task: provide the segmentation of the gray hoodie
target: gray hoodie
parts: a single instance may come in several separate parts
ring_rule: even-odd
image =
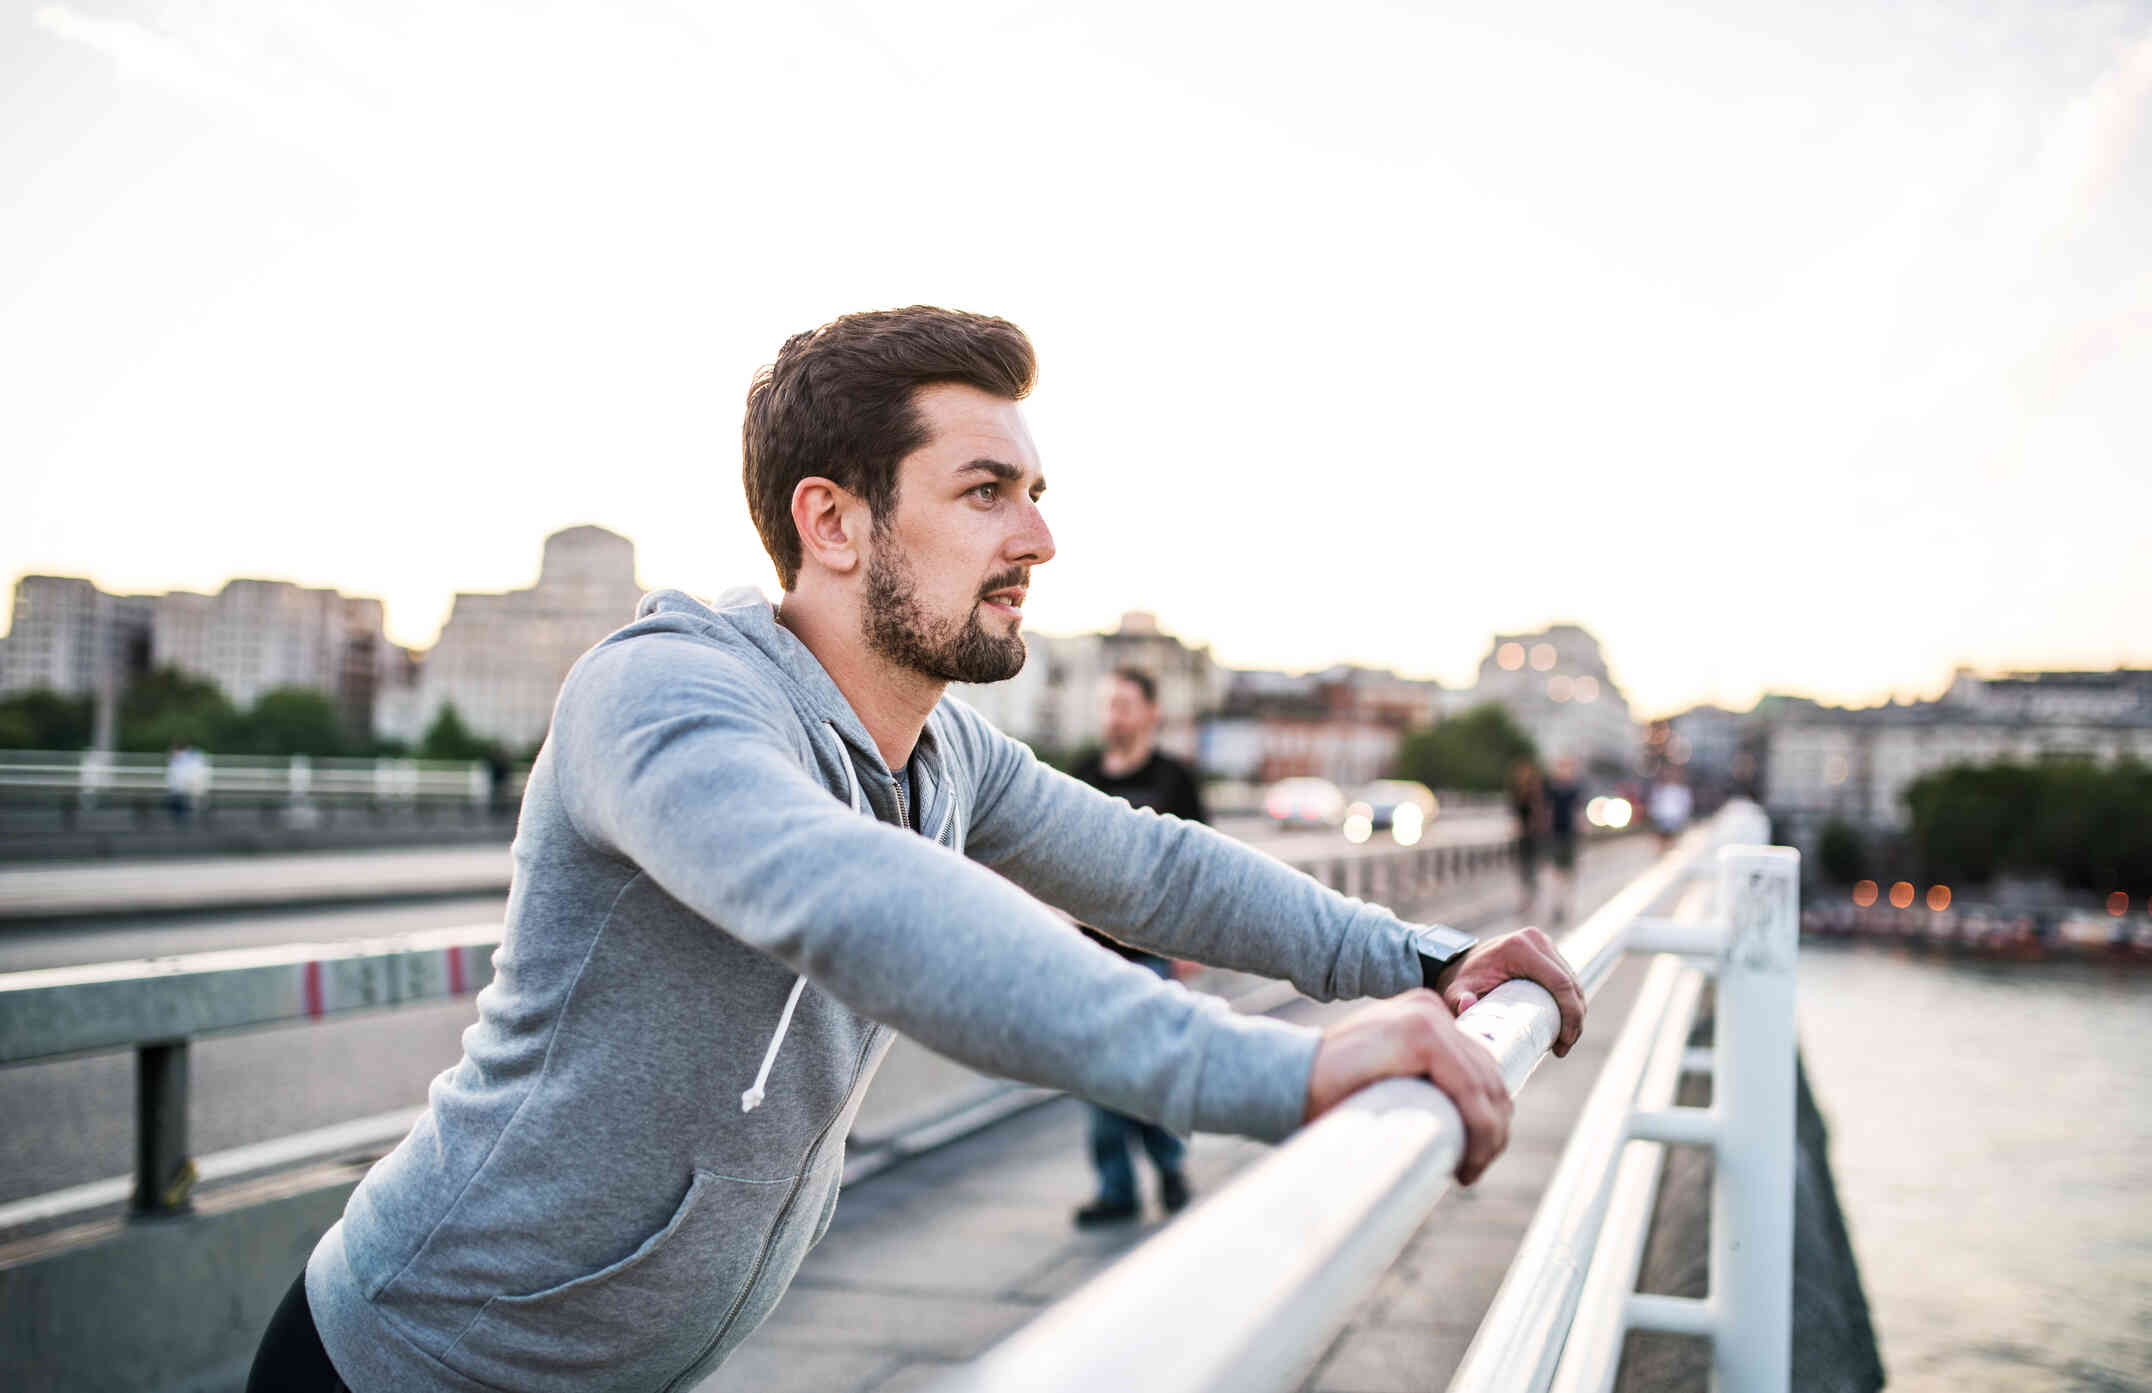
[[[1308,1029],[1230,1011],[1095,948],[1036,901],[1159,952],[1288,979],[1315,999],[1394,994],[1420,984],[1419,959],[1402,923],[1204,827],[1138,811],[1051,770],[954,698],[935,708],[918,743],[910,804],[831,678],[756,592],[740,591],[710,608],[674,591],[648,595],[635,621],[588,652],[567,677],[524,798],[503,940],[459,1063],[432,1081],[426,1116],[364,1179],[307,1264],[307,1295],[326,1350],[357,1393],[415,1390],[684,1390],[709,1372],[767,1316],[834,1212],[847,1130],[894,1029],[980,1070],[1079,1093],[1170,1128],[1282,1138],[1300,1122],[1317,1037]]]

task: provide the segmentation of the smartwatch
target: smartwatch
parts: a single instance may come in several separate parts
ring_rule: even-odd
[[[1418,926],[1411,931],[1410,937],[1419,956],[1425,987],[1435,990],[1440,973],[1475,946],[1478,940],[1474,935],[1443,925]]]

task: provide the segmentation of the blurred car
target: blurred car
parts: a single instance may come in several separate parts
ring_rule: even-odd
[[[1276,782],[1266,792],[1263,804],[1265,815],[1281,830],[1334,827],[1338,825],[1345,812],[1345,799],[1340,789],[1328,780],[1315,777],[1293,777]]]
[[[1432,791],[1422,784],[1405,780],[1380,780],[1360,789],[1346,809],[1341,826],[1346,839],[1357,844],[1366,842],[1378,831],[1388,830],[1399,845],[1412,846],[1420,840],[1439,814],[1439,803]]]

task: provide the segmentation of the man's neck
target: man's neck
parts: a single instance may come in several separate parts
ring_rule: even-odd
[[[1124,746],[1108,746],[1101,752],[1101,768],[1109,776],[1120,777],[1133,772],[1149,761],[1155,748],[1155,741],[1147,739]]]
[[[889,770],[901,770],[908,762],[927,719],[942,696],[946,683],[889,663],[864,648],[856,618],[804,600],[796,593],[786,595],[778,609],[777,621],[795,635],[823,667],[868,732]]]

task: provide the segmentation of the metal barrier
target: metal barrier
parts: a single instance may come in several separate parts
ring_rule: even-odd
[[[486,804],[496,793],[486,765],[478,762],[225,755],[208,756],[178,781],[187,786],[176,790],[168,785],[168,760],[162,755],[85,751],[0,751],[0,797],[8,800],[139,801],[181,796],[196,804],[241,803],[367,802],[389,806],[431,801]]]
[[[1598,992],[1626,950],[1691,955],[1718,979],[1713,1102],[1706,1110],[1667,1107],[1680,1069],[1707,1064],[1684,1048],[1703,972],[1664,956],[1653,967],[1506,1278],[1450,1386],[1452,1392],[1560,1388],[1569,1393],[1611,1386],[1625,1329],[1669,1330],[1712,1337],[1718,1387],[1728,1393],[1784,1393],[1790,1375],[1794,1150],[1793,978],[1798,926],[1797,853],[1763,845],[1769,828],[1760,810],[1743,802],[1721,812],[1571,933],[1561,946],[1588,995]],[[1000,1393],[1130,1387],[1173,1393],[1294,1388],[1448,1189],[1465,1133],[1454,1106],[1426,1081],[1390,1079],[1369,1087],[1299,1133],[1217,1195],[979,1359],[930,1386],[938,1393]],[[1659,1154],[1654,1142],[1716,1146],[1711,1293],[1703,1302],[1633,1294]],[[1548,1051],[1559,1024],[1553,999],[1535,983],[1507,982],[1465,1013],[1460,1022],[1492,1052],[1513,1095]],[[1706,878],[1716,893],[1686,895],[1674,917],[1653,919],[1650,911]]]
[[[142,1216],[184,1212],[199,1173],[188,1151],[189,1041],[194,1037],[475,992],[491,980],[501,925],[487,924],[414,933],[392,939],[248,949],[0,975],[0,1066],[131,1047],[137,1054],[137,1159],[131,1209]],[[103,1195],[95,1185],[74,1191],[68,1203],[21,1206],[25,1212],[49,1218]]]
[[[197,1181],[226,1178],[395,1141],[408,1131],[415,1114],[405,1109],[200,1159],[199,1165],[188,1150],[189,1040],[198,1036],[314,1020],[332,1014],[475,993],[490,981],[502,925],[486,923],[371,940],[299,944],[0,974],[0,1067],[93,1052],[132,1049],[137,1055],[137,1164],[131,1181],[98,1181],[0,1206],[0,1231],[103,1206],[130,1194],[134,1214],[156,1216],[184,1211]],[[1400,902],[1515,859],[1513,840],[1462,846],[1368,847],[1349,855],[1316,846],[1289,861],[1337,890]],[[925,1109],[902,1134],[860,1138],[862,1174],[1047,1095],[996,1080]],[[1289,986],[1270,983],[1235,1001],[1244,1010],[1270,1010],[1295,995]]]

